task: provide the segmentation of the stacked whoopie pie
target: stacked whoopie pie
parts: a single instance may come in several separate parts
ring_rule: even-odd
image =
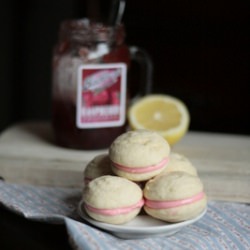
[[[207,199],[203,189],[203,184],[198,176],[195,168],[187,158],[177,153],[170,152],[170,147],[166,140],[156,132],[144,130],[128,131],[116,138],[110,146],[108,154],[97,155],[87,166],[84,172],[84,179],[85,185],[83,191],[83,201],[82,205],[88,215],[95,220],[112,224],[123,224],[131,220],[139,214],[142,209],[149,215],[155,218],[168,222],[178,222],[188,220],[193,218],[200,214],[206,207],[207,203]]]

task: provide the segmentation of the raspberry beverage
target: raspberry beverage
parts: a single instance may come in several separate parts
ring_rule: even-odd
[[[129,50],[124,41],[125,33],[122,25],[111,27],[85,19],[75,20],[64,21],[60,27],[59,40],[54,49],[53,60],[53,81],[52,104],[52,122],[56,143],[60,146],[79,149],[96,149],[107,148],[115,138],[126,130],[126,109],[128,97],[127,87],[127,75],[130,62],[130,55]]]

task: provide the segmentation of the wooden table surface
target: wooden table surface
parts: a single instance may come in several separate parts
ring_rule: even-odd
[[[86,151],[67,149],[56,146],[53,142],[53,135],[49,122],[26,122],[14,125],[3,132],[0,136],[0,176],[6,181],[16,183],[24,183],[38,185],[69,187],[82,187],[83,171],[87,163],[95,156],[101,153],[107,152],[107,150]],[[182,140],[172,147],[172,151],[178,153],[182,154],[189,158],[197,169],[198,173],[204,184],[207,195],[212,200],[221,200],[243,202],[250,203],[250,136],[243,136],[227,134],[208,133],[198,132],[188,132]]]

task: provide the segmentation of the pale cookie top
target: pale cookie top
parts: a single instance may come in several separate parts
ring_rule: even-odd
[[[169,156],[169,161],[167,166],[163,172],[163,173],[168,172],[179,171],[183,171],[193,175],[197,176],[197,171],[196,169],[188,158],[182,155],[177,153],[171,152]]]
[[[113,173],[111,169],[111,162],[109,158],[108,154],[102,154],[95,156],[87,165],[84,172],[84,177],[93,178],[99,177],[99,176],[111,174]]]
[[[151,165],[156,164],[163,160],[166,157],[168,157],[170,151],[170,147],[167,141],[161,136],[155,132],[144,130],[139,130],[135,131],[130,131],[123,134],[116,138],[110,147],[109,152],[110,159],[114,162],[125,166],[138,167],[142,167]]]
[[[96,208],[108,208],[108,209],[120,207],[129,206],[135,204],[142,199],[143,195],[141,188],[133,182],[121,177],[115,176],[110,176],[106,175],[95,179],[89,183],[87,187],[84,189],[83,196],[84,202]]]
[[[162,174],[147,182],[144,191],[144,196],[148,199],[161,201],[170,200],[175,200],[188,198],[199,193],[203,191],[203,185],[200,179],[196,176],[194,176],[184,172],[172,172],[170,173]]]

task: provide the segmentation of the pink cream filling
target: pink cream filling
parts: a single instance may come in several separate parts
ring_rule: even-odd
[[[110,209],[105,209],[95,208],[85,203],[84,206],[90,211],[99,214],[104,215],[108,215],[112,216],[121,214],[125,214],[130,212],[134,210],[135,209],[140,208],[144,205],[144,201],[142,198],[140,201],[133,205],[125,207]]]
[[[167,157],[162,160],[162,161],[157,164],[152,165],[144,167],[130,167],[126,166],[113,162],[112,163],[116,168],[125,172],[132,173],[145,173],[157,170],[162,168],[168,163],[169,159],[168,157]]]
[[[198,194],[188,198],[179,200],[165,201],[157,201],[149,200],[145,199],[145,205],[150,208],[159,209],[163,209],[176,207],[188,204],[193,203],[202,199],[204,196],[205,195],[204,192],[203,192],[198,193]]]

